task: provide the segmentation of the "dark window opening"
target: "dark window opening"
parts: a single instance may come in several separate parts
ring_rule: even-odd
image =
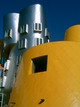
[[[43,72],[47,70],[47,56],[43,56],[36,58],[32,59],[32,73]]]
[[[40,44],[44,43],[43,42],[43,39],[40,38]]]
[[[39,30],[41,30],[41,24],[39,24]]]
[[[36,22],[35,25],[35,29],[38,29],[37,24]]]
[[[39,38],[35,38],[37,39],[37,45],[39,45]]]
[[[0,94],[0,103],[2,100],[2,94]]]
[[[5,38],[7,39],[12,38],[12,29],[9,29],[5,31]]]

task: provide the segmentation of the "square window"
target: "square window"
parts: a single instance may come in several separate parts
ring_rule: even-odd
[[[7,39],[12,38],[12,29],[9,29],[5,31],[5,38]]]
[[[27,39],[23,39],[19,41],[18,45],[18,49],[23,49],[27,48]]]
[[[37,32],[41,32],[42,30],[42,24],[40,23],[34,23],[34,31]]]
[[[36,46],[44,43],[43,40],[43,38],[34,38],[34,46]]]
[[[43,56],[36,58],[32,59],[32,73],[35,73],[47,71],[47,56]]]
[[[23,34],[28,33],[28,24],[26,24],[20,27],[20,34]]]

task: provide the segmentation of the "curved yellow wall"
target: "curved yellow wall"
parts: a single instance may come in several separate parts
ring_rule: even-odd
[[[64,40],[67,41],[80,41],[80,25],[73,25],[75,26],[71,26],[70,29],[69,27],[65,33],[65,37]]]
[[[22,59],[18,69],[18,73],[17,75],[16,82],[13,89],[9,103],[9,107],[11,107],[12,103],[16,102],[15,103],[13,107],[80,107],[80,43],[74,42],[56,42],[52,43],[48,43],[35,47],[32,48],[27,51],[26,51],[22,57]],[[31,66],[32,62],[31,64],[32,59],[41,56],[45,56],[43,55],[48,55],[47,70],[46,72],[41,72],[32,74]],[[43,101],[44,99],[43,103],[39,104],[42,98]]]

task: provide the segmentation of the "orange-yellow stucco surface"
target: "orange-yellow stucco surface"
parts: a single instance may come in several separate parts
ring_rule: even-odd
[[[64,40],[69,41],[80,41],[80,24],[76,25],[70,27],[66,30]]]
[[[23,54],[20,64],[18,68],[16,80],[15,84],[12,91],[9,103],[9,107],[11,107],[13,101],[14,103],[15,101],[14,107],[80,107],[80,42],[72,42],[64,41],[66,42],[61,42],[45,43],[45,44],[34,47],[28,50]],[[32,72],[32,59],[38,57],[43,56],[46,55],[48,56],[47,63],[47,69],[45,72],[33,73]],[[40,99],[44,99],[44,102],[40,104],[38,103],[42,100]]]

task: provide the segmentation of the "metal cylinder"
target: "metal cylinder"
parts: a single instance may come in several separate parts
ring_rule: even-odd
[[[17,44],[18,38],[18,26],[19,18],[19,14],[17,13],[12,13],[5,15],[3,18],[3,26],[4,40],[4,49],[8,51],[10,51],[12,47],[13,47],[16,42]]]
[[[36,5],[32,5],[28,7],[23,9],[23,10],[20,11],[19,26],[19,30],[18,28],[19,34],[19,40],[18,45],[19,45],[18,49],[20,50],[19,53],[21,54],[23,53],[28,49],[34,46],[45,43],[46,42],[48,42],[49,37],[48,33],[49,35],[47,27],[46,22],[45,12],[42,6],[38,4],[34,4]],[[24,41],[24,45],[23,43]]]
[[[6,95],[5,98],[4,103],[5,101],[7,105],[10,95],[10,94],[12,90],[13,86],[15,82],[16,73],[18,66],[16,65],[17,59],[17,54],[18,48],[17,50],[17,46],[18,45],[14,46],[10,52],[8,60],[5,62],[4,69],[5,75],[3,77],[3,85],[2,83],[3,87],[3,91],[5,94]],[[15,53],[16,51],[16,55]]]

